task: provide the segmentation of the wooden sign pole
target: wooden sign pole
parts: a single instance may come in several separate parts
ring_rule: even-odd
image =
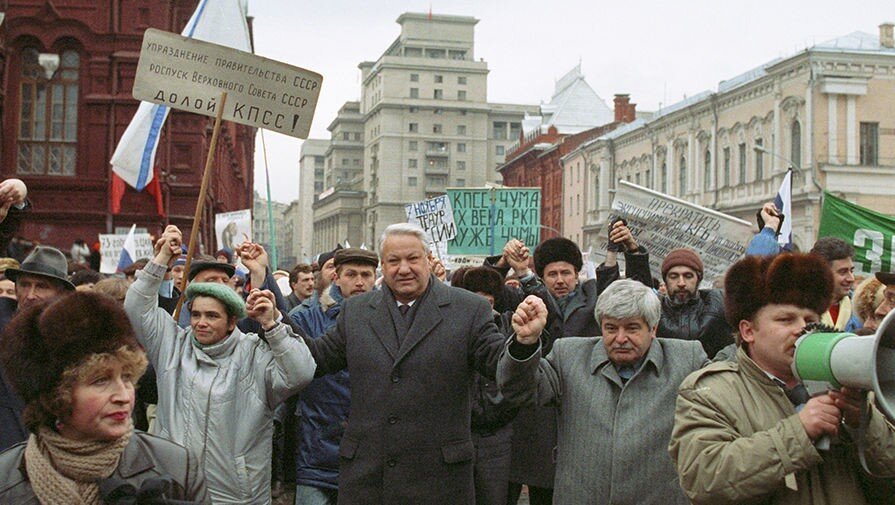
[[[185,292],[192,260],[196,249],[199,228],[205,204],[209,181],[213,170],[216,146],[222,123],[222,117],[227,97],[227,92],[221,92],[219,106],[216,114],[213,132],[204,170],[189,241],[187,256],[180,288],[180,295],[173,316],[175,321],[179,321],[179,316],[184,300]]]

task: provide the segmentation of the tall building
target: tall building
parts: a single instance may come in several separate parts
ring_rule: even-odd
[[[793,216],[793,240],[803,250],[810,249],[817,237],[822,191],[826,189],[857,204],[888,214],[895,214],[895,136],[895,117],[891,114],[895,101],[895,47],[892,23],[881,24],[879,36],[858,32],[818,44],[787,58],[778,58],[656,113],[650,120],[640,119],[590,142],[569,155],[564,161],[582,164],[589,194],[584,211],[584,249],[595,243],[596,236],[605,232],[617,179],[626,180],[753,222],[756,210],[774,198],[788,167],[793,167]]]
[[[374,247],[379,235],[388,224],[405,221],[404,204],[443,194],[448,187],[478,187],[501,180],[495,168],[503,162],[507,147],[517,139],[525,113],[534,114],[539,110],[536,106],[487,103],[488,64],[474,55],[474,27],[478,21],[473,17],[406,13],[397,19],[402,32],[377,60],[360,63],[362,82],[360,109],[364,123],[364,196],[364,242]]]
[[[299,164],[299,192],[298,205],[300,209],[298,213],[300,217],[293,226],[293,247],[299,249],[301,257],[313,256],[323,251],[314,250],[313,206],[318,196],[324,189],[324,185],[326,162],[326,154],[330,144],[330,140],[314,139],[307,139],[302,143]]]
[[[34,210],[24,224],[21,235],[67,250],[76,237],[92,243],[98,235],[136,224],[158,235],[167,223],[177,225],[189,236],[214,119],[173,109],[162,131],[155,161],[166,218],[158,213],[153,196],[127,188],[119,215],[111,213],[111,155],[139,105],[131,94],[144,30],[152,27],[174,32],[182,31],[199,0],[175,0],[167,2],[122,2],[21,0],[2,4],[5,17],[0,34],[0,64],[5,77],[0,85],[3,131],[0,143],[0,178],[19,177],[27,183]],[[205,205],[200,240],[205,250],[214,249],[213,215],[220,212],[249,208],[253,189],[254,128],[225,122],[216,153],[216,170]]]
[[[268,212],[268,200],[255,191],[253,200],[252,227],[253,241],[262,245],[272,258],[273,244],[271,235],[270,220]],[[287,245],[292,238],[291,230],[287,231],[285,224],[286,211],[290,205],[279,202],[271,201],[271,214],[273,218],[276,242],[275,246],[278,254],[278,268],[288,256],[282,257],[285,253],[292,253],[292,247]]]

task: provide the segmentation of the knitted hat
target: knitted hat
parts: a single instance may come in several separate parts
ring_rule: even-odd
[[[198,296],[207,296],[216,299],[222,303],[225,307],[229,316],[236,316],[238,320],[245,318],[247,314],[244,300],[228,285],[214,282],[198,282],[194,283],[190,283],[186,291],[187,302],[190,303]]]
[[[107,295],[87,291],[74,292],[48,302],[41,302],[22,309],[5,328],[0,349],[0,360],[13,387],[26,403],[30,403],[54,391],[61,381],[63,373],[67,368],[76,366],[92,354],[113,352],[125,345],[135,350],[139,348],[128,318],[121,304]]]
[[[684,266],[690,268],[696,272],[699,280],[702,280],[704,273],[704,268],[702,260],[696,252],[690,249],[684,248],[678,248],[669,252],[662,263],[661,268],[661,274],[664,281],[667,273],[671,268],[678,266]]]
[[[228,277],[233,277],[236,268],[235,265],[213,261],[195,261],[191,263],[189,271],[188,280],[191,281],[201,272],[205,270],[213,269],[222,271],[226,273]]]
[[[735,329],[741,320],[750,320],[764,305],[775,304],[788,304],[806,308],[820,314],[826,311],[831,301],[834,284],[831,270],[825,261],[816,255],[806,254],[784,254],[776,256],[749,256],[739,261],[730,267],[725,277],[725,312],[728,321]]]
[[[557,237],[543,241],[535,250],[534,255],[535,271],[539,277],[543,277],[543,271],[550,263],[562,261],[570,264],[575,268],[576,272],[581,270],[583,264],[581,252],[578,246],[572,241],[563,237]]]

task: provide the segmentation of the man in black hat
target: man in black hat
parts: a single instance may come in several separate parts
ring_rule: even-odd
[[[42,301],[49,300],[70,291],[75,291],[75,287],[67,278],[67,259],[60,250],[48,246],[37,246],[22,263],[19,268],[10,268],[5,271],[6,277],[15,282],[16,300],[4,299],[0,305],[0,330],[4,329],[18,307],[26,307]],[[24,405],[8,386],[4,377],[0,377],[0,451],[26,439],[27,433],[21,421],[21,415]]]

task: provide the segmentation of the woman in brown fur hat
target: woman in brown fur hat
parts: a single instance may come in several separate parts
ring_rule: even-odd
[[[121,480],[113,489],[129,483],[131,492],[142,487],[145,481],[163,476],[171,478],[167,499],[207,502],[207,494],[203,475],[194,456],[181,446],[134,430],[130,419],[135,399],[134,385],[146,369],[147,360],[119,303],[104,295],[79,291],[56,300],[30,306],[18,314],[6,327],[0,359],[11,383],[26,404],[23,418],[31,434],[27,442],[21,443],[0,454],[0,503],[97,504],[107,501],[101,495],[103,481]]]

